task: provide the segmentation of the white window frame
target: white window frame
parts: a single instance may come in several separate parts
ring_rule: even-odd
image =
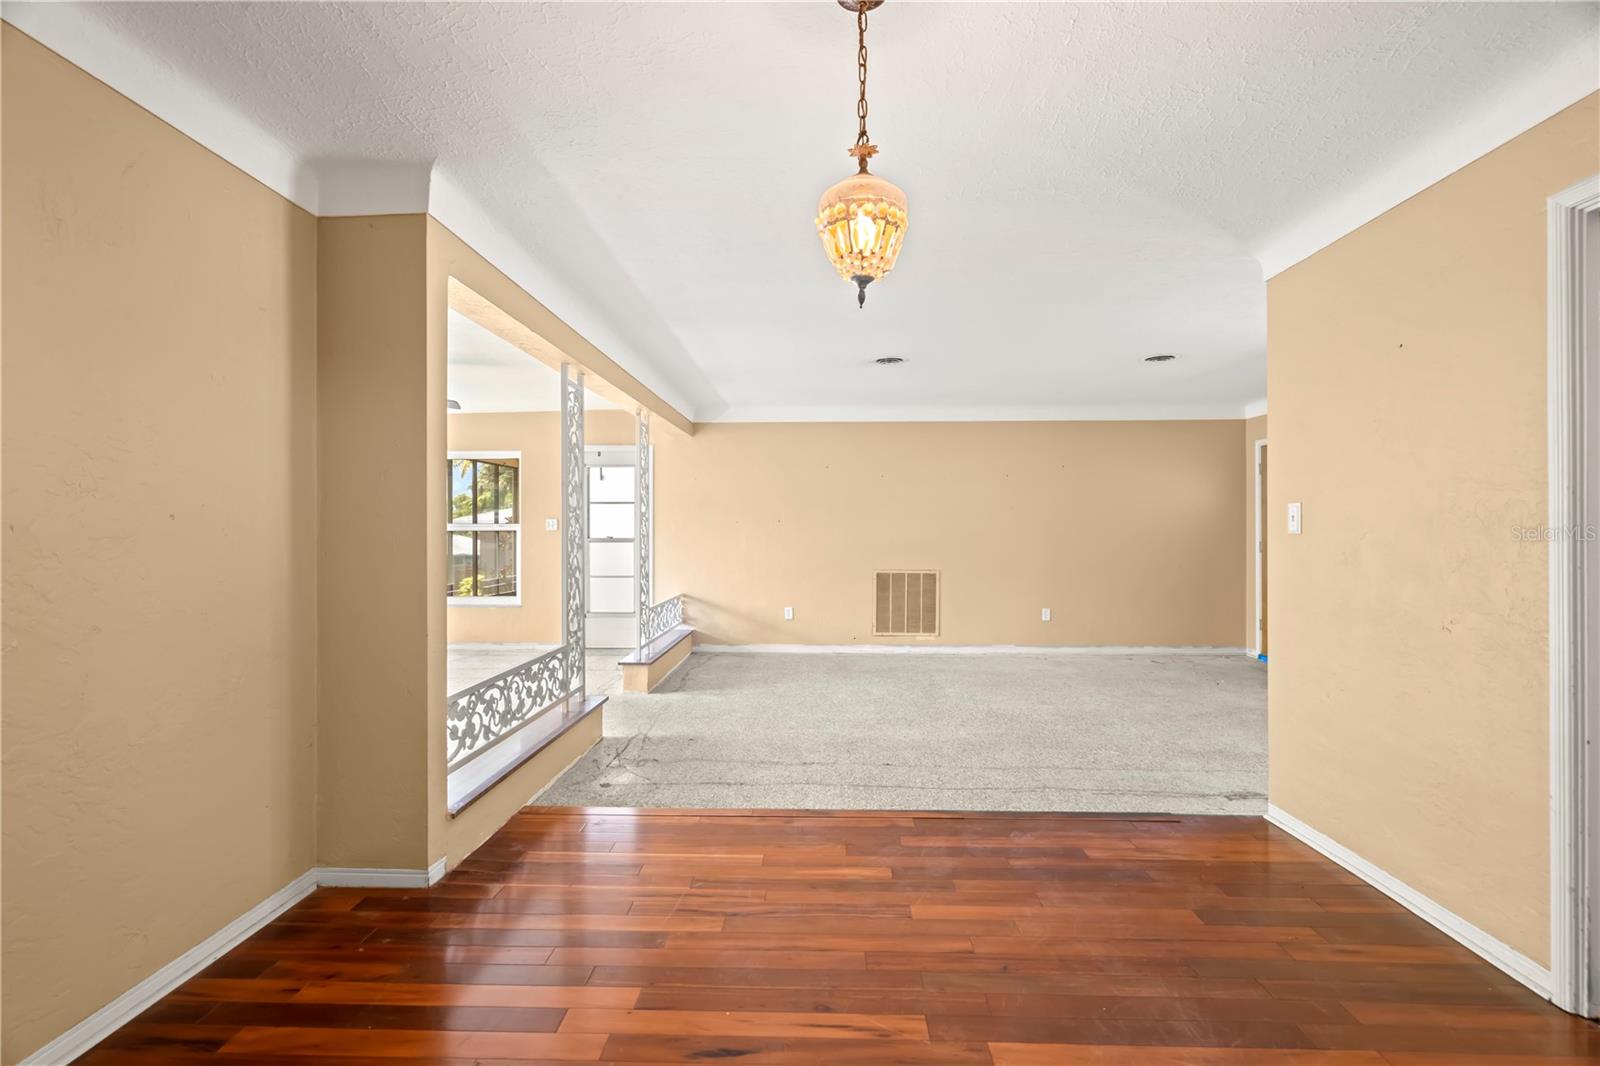
[[[512,608],[522,606],[523,578],[523,554],[524,540],[521,522],[491,525],[472,523],[452,522],[447,520],[447,534],[457,532],[515,532],[517,595],[509,597],[473,596],[464,597],[446,596],[447,605],[453,608]],[[525,502],[522,491],[522,453],[518,450],[500,450],[450,451],[446,458],[452,462],[458,459],[481,460],[516,460],[516,483],[517,504],[519,516],[523,513]]]

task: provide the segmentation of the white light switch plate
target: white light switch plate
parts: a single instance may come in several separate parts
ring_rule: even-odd
[[[1287,505],[1287,527],[1288,533],[1297,535],[1302,532],[1302,506],[1300,502],[1292,502]]]
[[[791,605],[784,608],[784,620],[793,620],[794,616],[794,609]]]
[[[545,530],[548,532],[557,532],[559,527],[558,519],[554,518],[547,518],[545,521]]]
[[[1041,609],[1041,621],[1047,622],[1051,620],[1051,609],[1047,607]]]

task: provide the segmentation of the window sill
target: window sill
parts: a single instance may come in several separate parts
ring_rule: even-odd
[[[650,665],[657,661],[683,640],[693,635],[694,631],[690,626],[678,626],[619,660],[619,666],[640,665]]]
[[[447,607],[495,607],[506,608],[523,606],[520,597],[447,597]]]
[[[496,750],[459,767],[447,775],[447,814],[453,818],[607,702],[604,695],[575,695],[558,702],[522,726],[500,743]]]

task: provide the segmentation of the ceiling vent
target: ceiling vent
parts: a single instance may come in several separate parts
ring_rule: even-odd
[[[918,571],[897,570],[875,572],[874,635],[935,636],[939,634],[939,575],[937,571]]]

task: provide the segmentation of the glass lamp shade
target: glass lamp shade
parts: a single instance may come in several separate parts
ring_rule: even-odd
[[[904,192],[892,183],[869,173],[861,173],[850,177],[828,189],[822,196],[815,222],[825,251],[841,277],[856,283],[863,302],[866,284],[885,275],[893,268],[903,243],[908,221],[907,201]]]

